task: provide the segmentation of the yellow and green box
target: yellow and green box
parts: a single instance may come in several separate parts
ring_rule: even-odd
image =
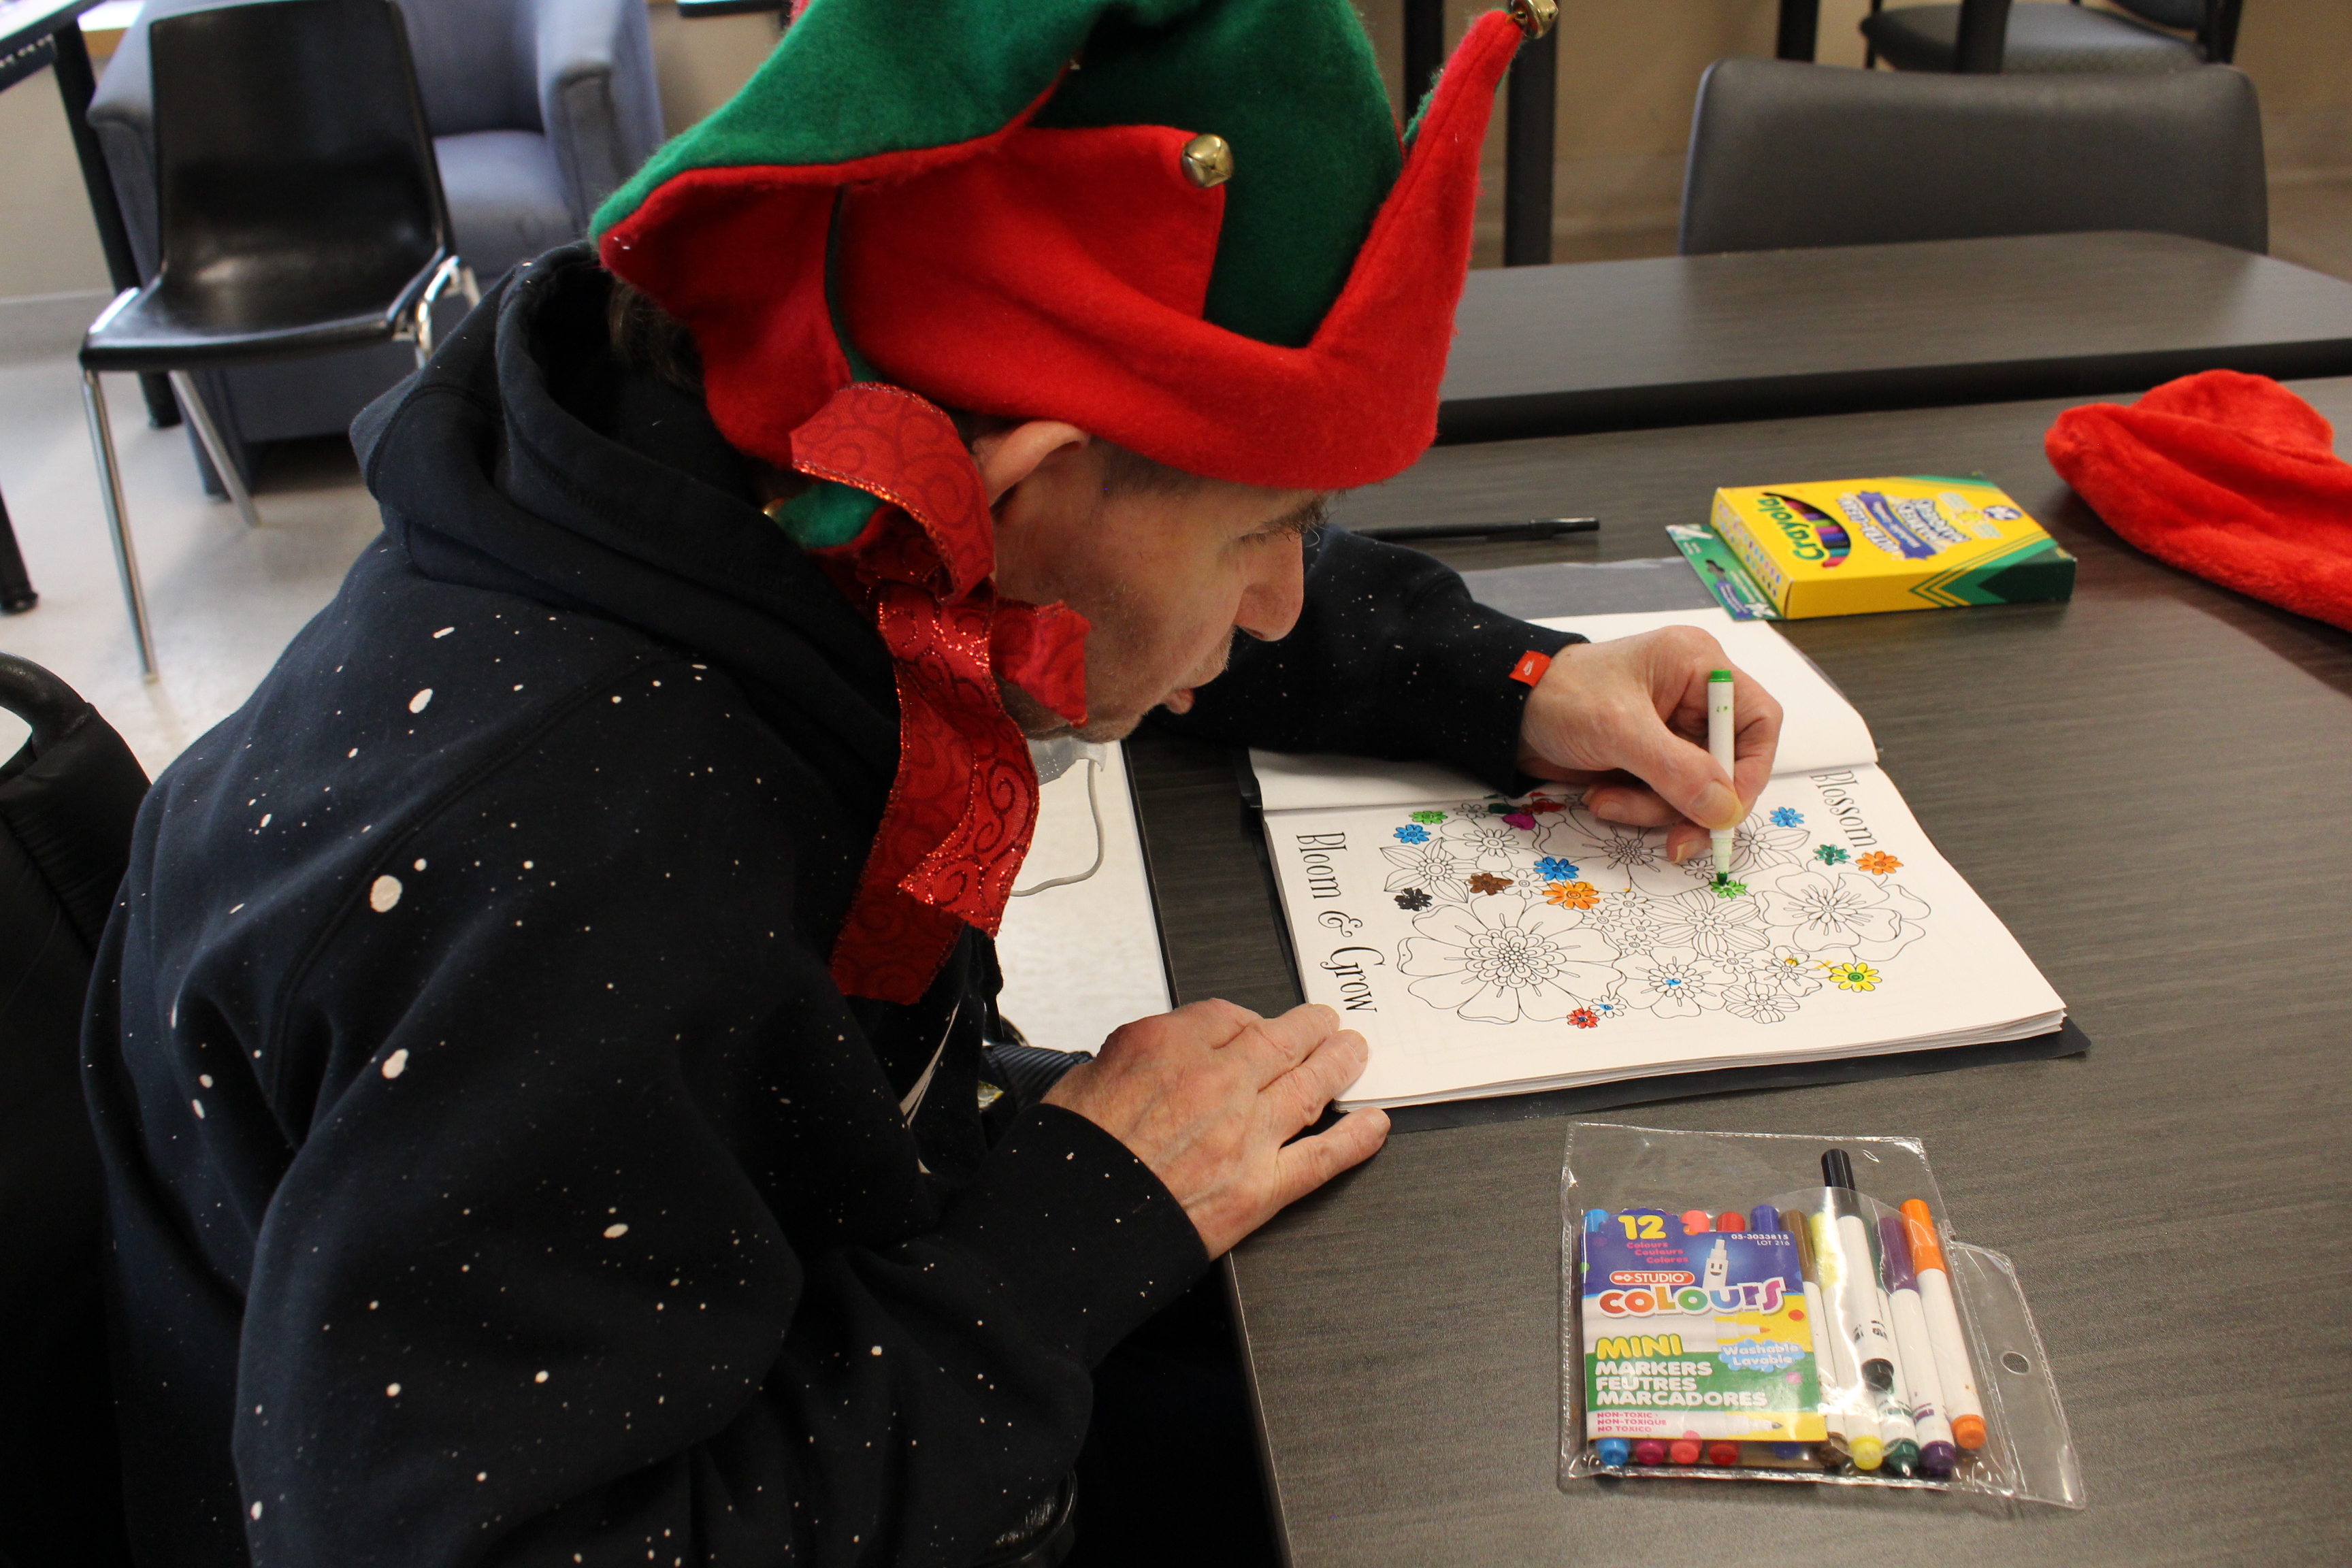
[[[1789,618],[1975,605],[2063,600],[2071,597],[2076,561],[2004,492],[1980,477],[1908,476],[1905,477],[1721,489],[1715,497],[1713,526],[1748,571],[1761,596]]]

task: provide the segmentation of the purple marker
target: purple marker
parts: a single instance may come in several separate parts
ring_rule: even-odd
[[[1917,1432],[1922,1473],[1938,1479],[1951,1475],[1958,1455],[1945,1405],[1904,1219],[1898,1215],[1879,1218],[1877,1226],[1885,1287],[1888,1293],[1900,1371],[1906,1387],[1895,1392],[1909,1405]]]

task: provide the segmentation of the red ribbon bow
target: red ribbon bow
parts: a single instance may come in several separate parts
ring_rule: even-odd
[[[980,474],[952,423],[941,409],[900,387],[863,382],[845,386],[791,437],[794,468],[804,474],[860,489],[884,502],[851,542],[812,552],[878,628],[893,662],[901,719],[899,764],[875,842],[831,960],[832,977],[844,993],[910,1005],[920,999],[967,923],[993,936],[1035,828],[1039,786],[1024,735],[1001,701],[998,677],[1019,686],[1073,724],[1084,723],[1085,618],[1060,603],[1039,607],[1000,596],[993,588],[993,523]]]

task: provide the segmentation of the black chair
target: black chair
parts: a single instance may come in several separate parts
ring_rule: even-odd
[[[1967,0],[1967,4],[1907,6],[1881,10],[1881,0],[1871,0],[1871,13],[1861,24],[1871,63],[1882,58],[1895,69],[1916,71],[2005,71],[2021,73],[2150,72],[2189,69],[2204,63],[2228,64],[2232,58],[2242,0],[2114,0],[2128,16],[2073,4],[2032,3],[2012,5],[2011,0]]]
[[[2222,65],[2155,75],[2040,76],[1933,75],[1859,70],[1790,62],[1733,58],[1712,65],[1700,85],[1686,165],[1679,249],[1687,254],[2095,230],[2140,230],[2189,236],[2257,253],[2267,251],[2267,199],[2259,107],[2251,79]]]
[[[453,284],[473,296],[475,284],[451,245],[449,221],[400,15],[387,0],[272,0],[161,17],[150,30],[161,233],[159,271],[144,287],[118,295],[88,331],[81,351],[85,398],[108,518],[143,670],[152,679],[156,661],[100,377],[102,372],[167,372],[215,469],[249,526],[259,522],[251,498],[187,372],[399,341],[413,342],[420,365],[432,351],[432,305]]]
[[[101,1282],[102,1180],[79,1079],[79,1037],[93,957],[129,857],[133,819],[148,785],[142,770],[113,730],[68,686],[34,664],[0,653],[0,706],[30,723],[31,740],[0,768],[0,1562],[25,1568],[130,1563],[107,1362]]]

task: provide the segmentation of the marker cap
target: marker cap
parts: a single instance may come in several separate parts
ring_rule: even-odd
[[[1919,1465],[1922,1474],[1936,1479],[1942,1479],[1951,1475],[1957,1464],[1958,1455],[1953,1444],[1937,1441],[1932,1441],[1921,1446]]]
[[[1667,1447],[1664,1442],[1654,1439],[1645,1439],[1634,1445],[1633,1451],[1633,1461],[1638,1465],[1654,1466],[1664,1463],[1668,1454]]]
[[[1726,669],[1715,669],[1710,672],[1709,679],[1710,684],[1722,683],[1730,683],[1733,679],[1732,671]]]
[[[1596,1208],[1588,1210],[1584,1217],[1584,1229],[1587,1234],[1598,1234],[1604,1230],[1610,1219],[1609,1210]]]
[[[1744,1215],[1736,1211],[1727,1211],[1718,1217],[1715,1228],[1720,1233],[1744,1233],[1747,1228],[1747,1221]]]
[[[1821,1163],[1826,1186],[1851,1191],[1854,1189],[1854,1175],[1850,1157],[1843,1150],[1832,1149],[1822,1153]]]
[[[1868,1436],[1857,1436],[1852,1442],[1852,1459],[1857,1468],[1866,1471],[1877,1469],[1883,1462],[1885,1451],[1884,1444],[1878,1438]]]
[[[1739,1465],[1742,1458],[1738,1443],[1730,1441],[1718,1441],[1708,1444],[1706,1450],[1706,1457],[1709,1463],[1718,1467],[1731,1467]]]
[[[1906,1224],[1906,1233],[1916,1270],[1934,1269],[1949,1273],[1928,1207],[1922,1200],[1910,1199],[1900,1206]]]
[[[1685,1211],[1681,1217],[1686,1235],[1695,1235],[1710,1231],[1713,1227],[1713,1216],[1702,1208]]]
[[[1603,1438],[1596,1444],[1597,1457],[1601,1464],[1612,1467],[1622,1467],[1630,1461],[1633,1456],[1633,1445],[1629,1440],[1622,1438]]]
[[[1759,1205],[1751,1211],[1748,1226],[1748,1230],[1755,1233],[1769,1234],[1781,1230],[1781,1226],[1778,1210],[1770,1205]]]
[[[1988,1434],[1984,1419],[1979,1415],[1963,1415],[1953,1417],[1951,1424],[1956,1440],[1961,1447],[1970,1450],[1980,1449],[1986,1442]]]
[[[1671,1461],[1676,1465],[1695,1465],[1699,1461],[1702,1452],[1702,1444],[1695,1439],[1679,1439],[1671,1444],[1668,1452]]]
[[[1917,1284],[1911,1250],[1906,1237],[1907,1221],[1898,1215],[1884,1215],[1877,1220],[1885,1286],[1890,1292],[1908,1289],[1916,1291]]]

